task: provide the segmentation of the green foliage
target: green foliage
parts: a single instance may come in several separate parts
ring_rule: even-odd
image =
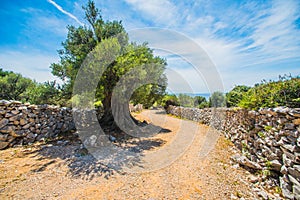
[[[242,143],[242,154],[245,155],[248,159],[250,157],[249,148],[248,144],[246,142],[242,141],[241,145]]]
[[[266,160],[268,161],[265,162],[265,165],[269,171],[270,169],[271,171],[272,165],[271,161]]]
[[[179,94],[178,96],[174,95],[166,94],[168,95],[165,95],[160,103],[160,104],[166,108],[169,105],[179,106],[179,105],[183,107],[188,107],[203,108],[208,107],[208,103],[205,97],[199,96],[192,97],[186,94]]]
[[[27,93],[29,97],[28,101],[31,103],[36,104],[45,104],[60,105],[64,105],[64,101],[61,98],[61,90],[59,86],[57,85],[55,81],[52,82],[38,83],[37,83],[31,87],[28,88],[26,93]]]
[[[222,107],[226,106],[226,102],[224,94],[221,92],[217,91],[213,93],[209,99],[209,107]]]
[[[280,194],[281,196],[282,192],[282,188],[281,190],[280,186],[275,186],[275,193]]]
[[[265,131],[269,131],[274,127],[270,126],[265,126],[264,129]]]
[[[155,102],[160,101],[163,99],[165,92],[164,87],[159,87],[158,85],[152,84],[148,84],[143,86],[134,92],[131,98],[131,100],[134,105],[139,104],[137,103],[143,104],[143,107],[147,109],[155,104]]]
[[[79,107],[81,108],[80,106],[84,105],[83,109],[84,108],[92,108],[96,105],[95,104],[93,101],[89,102],[86,101],[90,99],[85,97],[89,97],[91,98],[93,97],[91,93],[82,93],[81,95],[77,94],[73,96],[72,97],[68,102],[68,105],[73,105],[74,107],[74,105],[79,108]],[[99,104],[99,102],[97,101],[98,103],[96,104]]]
[[[32,80],[28,78],[24,78],[21,74],[17,74],[12,72],[6,72],[1,69],[0,84],[0,99],[27,101],[28,100],[30,96],[26,93],[29,87],[33,87],[35,83]]]
[[[83,7],[88,26],[79,26],[81,27],[68,26],[68,33],[66,41],[62,43],[63,49],[58,51],[60,58],[60,62],[51,64],[52,74],[64,80],[63,90],[63,94],[66,99],[71,99],[72,90],[77,73],[86,56],[92,51],[96,51],[102,55],[109,53],[110,49],[116,50],[118,55],[105,71],[101,78],[96,91],[95,101],[101,101],[105,109],[110,107],[112,94],[114,88],[121,77],[137,66],[142,66],[146,64],[153,63],[157,64],[157,69],[142,69],[135,75],[141,78],[147,76],[147,73],[156,73],[158,79],[162,82],[166,83],[166,78],[163,73],[166,65],[166,61],[159,57],[154,56],[152,50],[148,47],[146,43],[139,45],[128,42],[128,36],[121,22],[122,21],[104,21],[99,10],[95,6],[94,1],[88,1],[87,5]],[[141,103],[148,107],[152,105],[156,101],[162,98],[164,94],[166,84],[150,84],[139,88],[132,96],[131,100],[135,103]],[[127,81],[135,81],[134,76]],[[70,102],[78,101],[78,96]],[[110,45],[111,48],[106,48],[105,45]],[[97,50],[96,47],[102,48]]]
[[[54,82],[37,83],[28,78],[26,78],[19,74],[12,72],[2,71],[4,70],[0,69],[0,99],[17,100],[25,102],[29,102],[33,104],[56,104],[56,105],[61,103],[61,90],[59,86]]]
[[[164,74],[165,67],[166,63],[165,60],[154,56],[152,49],[148,48],[146,43],[139,45],[133,43],[125,47],[123,54],[118,57],[115,66],[117,73],[116,79],[118,79],[131,70],[134,69],[134,75],[130,76],[127,75],[124,84],[129,86],[136,82],[142,82],[151,76],[153,78],[152,81],[156,80],[157,84],[148,84],[144,85],[139,88],[133,93],[131,97],[131,101],[135,104],[139,103],[143,104],[145,108],[151,107],[155,102],[161,100],[165,94],[166,84],[167,80]],[[109,85],[105,86],[106,81],[110,85],[114,86],[112,81],[107,81],[107,79],[102,80],[102,84],[106,89]]]
[[[242,85],[237,85],[239,86],[235,86],[231,91],[226,94],[226,99],[228,108],[229,107],[237,107],[241,100],[242,100],[243,96],[251,87],[246,86]]]
[[[200,108],[200,109],[204,108],[209,107],[209,105],[205,97],[201,96],[195,96],[194,99],[194,107]]]
[[[179,101],[176,95],[166,94],[162,99],[160,103],[165,109],[167,109],[169,105],[177,106],[179,105]]]
[[[3,77],[8,75],[12,73],[14,72],[7,71],[3,71],[2,67],[1,69],[0,67],[0,77]]]
[[[258,132],[257,134],[260,138],[264,139],[266,137],[264,133],[262,132]]]
[[[162,99],[162,100],[158,102],[161,105],[165,108],[167,108],[169,105],[186,107],[201,108],[199,109],[208,107],[208,102],[207,102],[205,97],[199,96],[192,97],[186,94],[179,94],[178,96],[174,95],[166,94]]]
[[[261,171],[261,173],[263,176],[270,177],[272,175],[271,170],[267,169],[265,169]]]
[[[98,101],[94,103],[94,106],[97,107],[102,107],[103,105],[101,101]]]
[[[184,94],[179,94],[178,97],[178,99],[180,106],[187,107],[194,107],[194,98],[188,95]]]
[[[242,99],[238,105],[241,107],[246,108],[257,110],[263,107],[275,107],[279,106],[296,107],[300,107],[300,103],[299,99],[300,93],[300,77],[293,77],[285,75],[286,76],[280,76],[278,81],[264,81],[260,84],[257,84],[247,92],[244,94]]]
[[[178,99],[180,106],[187,107],[203,108],[208,107],[208,103],[205,97],[201,96],[198,96],[192,97],[188,95],[184,94],[179,94],[178,97]]]

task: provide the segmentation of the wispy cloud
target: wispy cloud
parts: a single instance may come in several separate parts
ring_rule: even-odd
[[[199,33],[192,35],[207,51],[220,68],[250,66],[262,63],[267,63],[274,62],[289,58],[299,58],[300,44],[300,40],[298,36],[300,33],[299,28],[295,27],[295,22],[299,17],[299,4],[295,1],[274,1],[267,5],[254,3],[249,3],[245,5],[234,5],[230,6],[221,12],[214,12],[207,10],[208,14],[203,16],[190,16],[190,22],[185,26],[190,33],[197,32]],[[194,31],[189,28],[193,27]]]
[[[125,1],[138,12],[135,16],[145,18],[153,18],[154,26],[166,23],[168,28],[177,30],[189,36],[194,40],[205,50],[221,72],[223,73],[225,85],[228,87],[238,83],[243,84],[244,76],[251,75],[247,80],[257,81],[256,77],[262,77],[266,78],[283,73],[295,72],[295,64],[300,61],[300,28],[294,23],[300,19],[300,6],[298,1],[292,0],[283,1],[277,0],[262,3],[254,1],[247,2],[242,4],[234,1],[230,1],[225,4],[216,2],[202,1],[198,4],[166,1],[155,2],[149,1],[127,0]],[[170,67],[178,68],[178,62],[173,59],[167,59]],[[189,77],[193,77],[193,70],[185,70],[184,74],[189,74]],[[168,38],[159,38],[162,43],[169,43]],[[271,66],[281,66],[282,69],[275,71]],[[233,77],[229,75],[234,73],[239,75]],[[290,62],[294,66],[288,66]],[[241,70],[243,73],[236,73]]]
[[[57,8],[59,11],[65,14],[76,21],[78,23],[83,26],[85,24],[80,21],[80,19],[79,21],[77,17],[63,9],[62,7],[52,0],[47,0],[47,1]]]
[[[59,80],[51,74],[50,63],[53,63],[58,61],[58,56],[46,54],[43,54],[37,51],[33,50],[32,50],[27,52],[15,51],[6,51],[1,53],[0,56],[0,67],[4,68],[4,70],[11,70],[15,72],[20,73],[24,76],[27,77],[34,79],[39,82],[43,82],[46,80]]]
[[[232,7],[225,11],[227,15],[221,19],[226,26],[220,28],[217,32],[212,29],[205,35],[200,35],[198,38],[215,60],[219,63],[224,63],[218,66],[225,68],[232,68],[249,67],[261,64],[261,67],[267,66],[265,64],[279,61],[287,59],[299,59],[300,57],[298,53],[300,50],[299,28],[295,27],[295,22],[299,17],[299,4],[295,1],[273,1],[266,5],[264,4],[251,3],[237,7]],[[216,21],[212,23],[212,27],[217,23]],[[226,62],[230,56],[231,57],[230,62]]]
[[[173,25],[177,22],[176,18],[178,18],[178,9],[171,1],[167,0],[164,1],[160,0],[150,0],[152,1],[146,0],[125,0],[128,4],[132,6],[135,10],[141,12],[141,17],[145,17],[149,20],[153,21],[159,25],[161,24],[169,26]]]
[[[96,6],[101,9],[104,19],[113,20],[122,20],[127,31],[147,27],[159,27],[177,31],[189,37],[205,50],[221,74],[226,90],[237,84],[253,84],[262,79],[276,78],[278,74],[291,73],[299,76],[300,58],[300,0],[288,0],[284,1],[278,0],[263,1],[257,0],[250,1],[218,0],[214,1],[200,0],[191,1],[169,0],[112,0],[108,2],[95,0]],[[60,47],[60,42],[64,40],[67,32],[66,24],[81,25],[84,17],[81,5],[86,4],[86,0],[78,0],[67,4],[72,7],[72,14],[64,9],[65,4],[61,4],[56,0],[48,0],[37,3],[28,3],[25,9],[20,3],[19,8],[24,13],[20,14],[7,6],[7,13],[15,13],[15,23],[7,24],[7,28],[16,26],[19,34],[14,36],[7,34],[7,38],[12,38],[10,42],[4,43],[0,60],[3,67],[11,67],[22,66],[18,68],[10,69],[30,75],[25,71],[29,69],[30,73],[39,72],[43,69],[48,68],[49,64],[56,60],[41,54],[51,54]],[[158,51],[157,55],[166,57],[170,68],[175,70],[187,80],[195,91],[200,92],[204,91],[204,84],[199,82],[199,77],[193,68],[179,57],[174,56],[174,52],[163,53]],[[156,38],[156,44],[165,44],[167,49],[181,42],[168,36]],[[59,18],[51,13],[49,7],[53,6],[60,12],[68,16],[67,18]],[[31,49],[38,49],[42,52],[37,60],[26,58],[37,56],[27,53]],[[141,34],[141,42],[150,41],[154,34]],[[193,58],[189,54],[190,59],[201,61],[201,57],[195,54]],[[185,54],[182,50],[187,47],[181,43],[180,53]],[[180,89],[180,84],[173,83],[174,87]],[[169,76],[176,81],[178,79],[174,76]],[[135,41],[135,37],[130,37],[131,41]],[[17,49],[19,53],[10,53]],[[41,76],[37,75],[37,79],[41,80]],[[3,23],[6,18],[12,16],[3,17]],[[40,66],[33,68],[33,64]],[[208,78],[214,80],[214,76]],[[20,55],[23,51],[24,56]],[[169,84],[172,85],[172,79]]]

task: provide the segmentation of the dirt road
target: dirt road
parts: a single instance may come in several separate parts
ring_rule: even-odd
[[[132,166],[124,173],[103,167],[100,162],[93,161],[90,155],[80,151],[80,143],[74,139],[49,141],[31,146],[12,148],[0,152],[0,199],[149,199],[236,199],[240,198],[249,199],[259,199],[251,188],[248,179],[249,173],[243,169],[230,164],[230,156],[234,153],[231,142],[214,132],[210,132],[208,127],[197,123],[172,117],[164,114],[159,111],[145,111],[135,116],[140,119],[144,119],[163,128],[161,133],[146,139],[134,139],[131,144],[140,145],[139,150],[142,151],[141,166]]]

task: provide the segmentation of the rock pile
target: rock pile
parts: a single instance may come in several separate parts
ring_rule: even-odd
[[[38,105],[23,104],[17,101],[10,101],[0,100],[0,149],[13,146],[17,144],[27,144],[31,143],[48,138],[52,138],[56,136],[60,133],[75,129],[72,116],[72,110],[69,108],[60,108],[56,106],[44,105]]]
[[[132,105],[134,104],[129,104],[129,108],[130,112],[141,112],[143,109],[143,105],[142,104]]]
[[[167,112],[174,115],[209,125],[219,130],[237,146],[242,151],[243,156],[235,160],[240,164],[255,170],[260,170],[262,174],[267,173],[274,172],[278,174],[283,196],[289,199],[300,199],[300,108],[293,109],[284,107],[272,108],[265,108],[258,111],[249,111],[244,109],[214,108],[199,109],[195,108],[188,108],[169,106]]]
[[[75,130],[74,115],[78,121],[79,118],[81,122],[76,124],[77,128],[87,128],[86,125],[90,125],[93,120],[97,124],[99,120],[103,115],[103,108],[98,108],[90,110],[84,110],[74,109],[49,105],[32,105],[27,103],[23,104],[18,101],[12,101],[0,100],[0,150],[17,145],[23,145],[50,138],[55,138],[58,134],[73,130]],[[135,106],[131,105],[130,110],[132,112],[138,112],[143,109],[143,105],[139,104]]]

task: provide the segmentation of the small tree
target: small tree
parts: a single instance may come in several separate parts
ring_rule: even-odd
[[[242,85],[237,85],[239,86],[235,86],[231,91],[226,94],[227,106],[230,107],[234,107],[238,106],[238,105],[242,99],[244,94],[250,89],[251,89],[251,87]]]
[[[28,78],[23,77],[21,74],[17,74],[12,72],[6,72],[1,70],[0,83],[0,99],[15,100],[19,100],[28,101],[28,100],[30,96],[26,95],[26,90],[30,87],[34,86],[35,83],[30,79]]]
[[[300,94],[300,77],[294,77],[285,75],[280,77],[278,81],[264,81],[261,83],[256,85],[243,95],[243,97],[239,104],[240,107],[252,109],[256,110],[263,107],[275,107],[279,106],[298,107],[300,106],[300,102],[299,98]]]
[[[166,94],[162,99],[160,103],[165,109],[167,109],[169,105],[176,106],[180,105],[179,104],[179,101],[177,97],[175,96],[177,95]]]
[[[208,103],[205,97],[201,96],[195,96],[194,99],[194,107],[203,108],[208,107]]]
[[[61,101],[61,89],[59,85],[57,85],[55,81],[49,82],[50,81],[43,83],[37,83],[27,88],[26,93],[27,96],[29,97],[28,100],[30,103],[39,104],[43,104],[60,105],[64,103],[62,102]]]
[[[179,94],[178,96],[178,100],[181,106],[186,107],[193,107],[194,105],[194,98],[188,95],[184,94]]]
[[[221,92],[217,91],[213,93],[209,99],[209,106],[212,107],[222,107],[226,106],[226,102],[224,94]]]

